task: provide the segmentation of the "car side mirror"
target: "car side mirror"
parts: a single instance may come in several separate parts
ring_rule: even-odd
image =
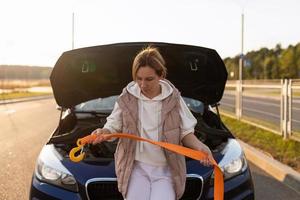
[[[67,109],[60,106],[56,105],[56,109],[60,111],[65,111]]]

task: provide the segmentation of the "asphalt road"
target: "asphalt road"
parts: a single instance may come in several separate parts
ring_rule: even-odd
[[[255,97],[243,96],[243,102],[242,100],[243,108],[243,115],[268,122],[280,127],[280,100],[272,98]],[[300,132],[300,102],[299,98],[294,98],[292,104],[292,130]],[[223,97],[221,101],[221,108],[229,111],[235,113],[235,95],[228,93],[224,93]]]
[[[300,193],[298,190],[298,193],[284,184],[282,182],[278,181],[264,171],[259,168],[259,167],[248,161],[252,175],[254,183],[255,193],[255,199],[258,200],[299,200],[300,198]]]
[[[33,171],[35,166],[35,162],[39,152],[42,147],[47,140],[50,134],[57,124],[59,116],[59,112],[55,108],[55,101],[52,99],[44,100],[12,104],[0,105],[0,165],[1,163],[0,172],[0,200],[22,200],[28,199],[29,193],[29,188]]]
[[[24,200],[28,199],[30,185],[32,173],[34,169],[36,159],[40,150],[50,135],[52,131],[56,126],[58,122],[59,113],[55,108],[56,105],[54,99],[46,99],[48,100],[43,100],[3,105],[0,105],[0,165],[0,200]],[[299,199],[300,195],[291,189],[266,174],[254,165],[251,165],[255,188],[256,188],[256,199],[288,200]]]

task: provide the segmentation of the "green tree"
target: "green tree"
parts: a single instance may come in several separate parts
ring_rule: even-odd
[[[287,47],[289,48],[283,49],[279,43],[273,49],[263,48],[256,51],[252,51],[248,52],[245,56],[246,64],[243,70],[243,79],[267,79],[290,78],[300,78],[300,44],[299,42],[296,46],[291,45]],[[236,56],[232,58],[229,57],[224,60],[226,66],[229,73],[234,72],[234,76],[232,77],[229,76],[229,79],[238,79],[239,60],[239,56]]]
[[[296,54],[296,49],[291,44],[287,49],[283,51],[279,61],[280,65],[280,78],[297,78],[298,76]]]
[[[237,70],[239,70],[238,66],[239,66],[238,56],[234,57],[236,58],[225,58],[224,61],[225,65],[227,69],[228,75],[229,73],[228,79],[231,80],[237,80],[239,75],[239,71]],[[230,75],[233,74],[233,76]]]
[[[297,78],[300,78],[300,43],[298,43],[295,47],[295,55],[297,70]]]

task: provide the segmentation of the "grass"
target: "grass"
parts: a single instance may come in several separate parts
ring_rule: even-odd
[[[41,92],[12,92],[8,93],[4,93],[0,94],[0,100],[4,100],[15,99],[28,97],[41,96],[46,95],[50,95],[53,93]]]
[[[280,124],[277,124],[270,122],[259,119],[256,119],[256,118],[243,115],[242,118],[242,120],[244,120],[247,122],[245,123],[250,122],[254,124],[254,127],[256,124],[256,127],[261,128],[258,126],[265,127],[262,129],[266,129],[266,130],[270,129],[270,133],[271,132],[274,134],[281,135],[280,130]],[[296,141],[300,142],[300,130],[298,129],[292,129],[292,136],[291,134],[292,139],[296,140]],[[231,116],[236,114],[232,112],[230,112],[224,109],[220,109],[221,113],[225,114],[223,115],[227,115]]]
[[[274,123],[270,122],[260,119],[258,119],[256,118],[243,115],[242,118],[249,121],[259,125],[263,126],[267,128],[269,128],[277,132],[277,134],[280,134],[280,124],[275,124],[275,121]]]
[[[49,79],[28,79],[24,80],[14,79],[9,80],[4,79],[0,80],[0,89],[8,89],[23,88],[27,88],[41,86],[50,86],[50,82]]]
[[[223,121],[236,137],[249,144],[264,151],[271,155],[275,159],[291,167],[300,173],[300,142],[292,140],[285,140],[280,136],[273,133],[242,122],[236,120],[222,115],[222,119]]]

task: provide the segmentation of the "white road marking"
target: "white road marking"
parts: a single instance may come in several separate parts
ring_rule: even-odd
[[[300,123],[300,121],[298,120],[292,119],[292,122]]]
[[[223,96],[222,99],[235,99],[235,96]]]
[[[260,101],[255,100],[245,99],[244,101],[248,102],[252,102],[252,103],[265,105],[272,106],[280,107],[280,101],[278,104],[272,103],[267,103]]]
[[[255,100],[245,99],[244,97],[244,101],[247,102],[249,102],[257,104],[265,105],[270,106],[280,107],[280,105],[281,107],[280,102],[278,104],[272,103],[267,103],[259,100]],[[300,111],[300,108],[298,107],[294,107],[293,105],[292,110],[295,110]],[[229,97],[227,97],[223,98],[225,97],[222,98],[225,99],[233,99]],[[294,101],[293,103],[295,103]]]
[[[269,115],[274,117],[280,119],[280,115],[273,114],[268,112],[264,112],[259,110],[254,109],[244,108],[244,110],[246,110],[259,113],[266,115]],[[292,122],[300,123],[300,121],[298,120],[292,119]]]
[[[11,109],[4,112],[6,114],[12,114],[16,112],[16,110]]]
[[[11,114],[16,112],[16,110],[12,109],[4,109],[0,110],[0,112],[1,112],[5,114]]]
[[[222,106],[223,105],[234,108],[236,107],[234,105],[222,102],[220,105]]]
[[[275,117],[275,118],[279,118],[280,120],[280,118],[277,114],[273,114],[268,112],[265,112],[260,110],[245,108],[242,109],[246,110],[259,113],[266,115],[269,115]]]

